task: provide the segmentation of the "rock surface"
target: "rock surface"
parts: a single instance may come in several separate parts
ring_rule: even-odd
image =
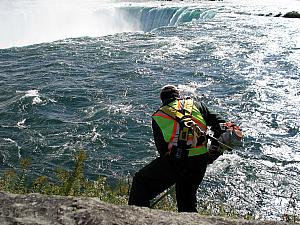
[[[296,11],[294,11],[286,13],[283,17],[288,18],[300,18],[300,13]]]
[[[258,221],[236,220],[232,220],[219,217],[208,217],[193,213],[184,213],[168,212],[141,207],[127,206],[120,206],[104,203],[94,198],[65,197],[59,196],[49,196],[38,194],[18,195],[0,192],[0,224],[3,225],[73,225],[119,225],[127,224],[134,225],[142,225],[146,224],[161,225],[171,224],[186,225],[192,224],[197,225],[283,225],[288,223],[276,221]]]

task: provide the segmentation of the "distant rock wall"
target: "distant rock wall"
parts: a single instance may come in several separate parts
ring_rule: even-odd
[[[208,217],[193,213],[184,213],[168,212],[146,208],[130,206],[120,206],[104,203],[94,198],[63,197],[59,196],[49,196],[37,194],[22,195],[18,195],[0,192],[0,224],[3,225],[87,225],[121,225],[125,224],[132,225],[145,225],[149,224],[156,225],[165,225],[169,224],[176,225],[187,225],[191,224],[196,225],[283,225],[288,223],[272,221],[258,221],[236,220],[231,220],[219,217]]]

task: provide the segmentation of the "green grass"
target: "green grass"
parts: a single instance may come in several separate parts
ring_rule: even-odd
[[[86,155],[84,151],[78,151],[74,156],[74,166],[72,170],[68,171],[62,168],[58,168],[55,170],[56,176],[56,182],[50,182],[50,179],[46,176],[38,176],[34,181],[29,181],[29,176],[28,171],[30,164],[30,159],[20,159],[20,171],[12,170],[10,169],[3,172],[0,176],[0,190],[12,193],[19,194],[39,193],[49,195],[73,196],[96,197],[105,202],[116,204],[127,204],[128,200],[129,184],[120,180],[114,189],[110,184],[109,186],[106,177],[100,176],[95,180],[88,180],[84,174],[84,163],[86,159]]]
[[[73,168],[70,172],[62,168],[55,169],[56,175],[55,183],[46,176],[40,176],[31,182],[28,173],[31,162],[31,160],[27,158],[20,160],[20,170],[5,170],[0,176],[0,191],[2,191],[19,194],[39,193],[49,195],[74,196],[95,197],[105,202],[120,205],[127,205],[130,187],[130,180],[123,179],[119,179],[115,185],[109,185],[106,177],[100,176],[95,180],[90,180],[85,177],[84,172],[84,164],[87,157],[85,151],[81,150],[74,154],[74,163]],[[222,203],[210,202],[200,202],[198,205],[198,210],[201,215],[210,215],[227,217],[232,218],[241,218],[249,220],[255,219],[251,212],[244,215],[241,215],[232,207]],[[177,211],[175,193],[175,189],[171,188],[168,193],[163,195],[157,202],[153,208],[168,211]],[[286,209],[282,216],[282,220],[286,222],[296,223],[300,222],[299,217],[297,214],[297,199],[291,195],[289,203],[286,207]],[[152,201],[155,202],[159,197]]]

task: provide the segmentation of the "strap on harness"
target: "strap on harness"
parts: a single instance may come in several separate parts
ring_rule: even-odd
[[[184,100],[184,105],[183,109],[176,109],[168,105],[163,106],[159,109],[163,112],[168,115],[175,120],[180,124],[180,129],[178,146],[182,145],[182,146],[187,143],[188,139],[188,132],[191,131],[193,135],[193,138],[191,146],[193,148],[197,146],[197,143],[200,137],[204,137],[203,143],[206,139],[205,135],[206,136],[205,132],[201,130],[201,129],[192,119],[193,99],[188,98]]]
[[[191,117],[193,105],[193,99],[186,99],[184,102],[184,104],[183,113],[180,112],[180,110],[174,108],[168,105],[165,105],[160,108],[160,110],[174,119],[178,122],[180,122],[181,121],[183,117]]]

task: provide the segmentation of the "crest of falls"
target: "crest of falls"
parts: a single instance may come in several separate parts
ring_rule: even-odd
[[[201,19],[206,19],[213,18],[217,12],[210,9],[201,9],[197,7],[172,6],[152,5],[110,4],[85,7],[78,4],[68,4],[64,1],[56,4],[34,1],[20,1],[12,2],[3,0],[0,4],[0,17],[7,18],[4,20],[0,20],[0,48],[29,45],[44,42],[48,42],[68,38],[88,36],[93,37],[109,35],[124,32],[148,31],[165,26],[172,26]]]
[[[144,31],[148,31],[165,26],[175,26],[182,23],[190,22],[195,21],[201,19],[209,19],[214,17],[216,13],[215,11],[207,9],[203,9],[191,7],[119,7],[118,10],[119,14],[124,16],[124,19],[128,20],[135,29]],[[99,13],[103,13],[100,10]]]

